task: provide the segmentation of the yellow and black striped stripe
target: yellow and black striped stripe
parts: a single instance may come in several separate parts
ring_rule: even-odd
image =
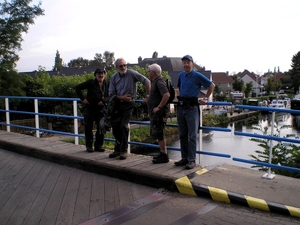
[[[206,197],[210,198],[215,201],[225,202],[235,204],[237,204],[266,211],[278,213],[300,218],[300,208],[298,208],[281,204],[272,202],[257,198],[236,193],[217,188],[205,185],[200,184],[196,184],[191,181],[192,177],[203,174],[209,171],[206,169],[202,169],[196,172],[175,180],[175,184],[179,192],[183,194],[192,195],[190,196]]]

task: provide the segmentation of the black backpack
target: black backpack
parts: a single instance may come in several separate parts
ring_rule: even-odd
[[[165,80],[167,88],[170,94],[170,95],[169,99],[167,103],[172,103],[175,97],[175,90],[173,85],[170,80],[167,79]]]

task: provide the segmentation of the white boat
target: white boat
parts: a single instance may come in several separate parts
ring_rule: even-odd
[[[279,108],[284,109],[285,107],[286,109],[284,100],[278,99],[280,100],[272,100],[272,101],[268,106],[268,107],[273,108]]]

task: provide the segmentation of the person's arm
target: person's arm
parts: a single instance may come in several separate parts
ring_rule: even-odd
[[[161,110],[167,103],[169,99],[170,95],[170,94],[169,92],[165,92],[167,93],[163,94],[162,98],[158,106],[154,108],[153,109],[153,113],[157,113],[157,111]]]
[[[145,84],[146,96],[143,100],[143,103],[147,103],[147,102],[149,95],[151,87],[151,83],[149,82]]]
[[[200,105],[205,105],[208,100],[209,96],[213,93],[215,86],[214,82],[213,84],[212,82],[211,84],[208,88],[207,92],[204,98],[200,100]]]

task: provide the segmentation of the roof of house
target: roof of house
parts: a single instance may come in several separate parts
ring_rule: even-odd
[[[232,83],[233,81],[232,77],[231,76],[230,77],[226,71],[226,73],[224,72],[212,72],[212,79],[215,84],[222,83]]]

